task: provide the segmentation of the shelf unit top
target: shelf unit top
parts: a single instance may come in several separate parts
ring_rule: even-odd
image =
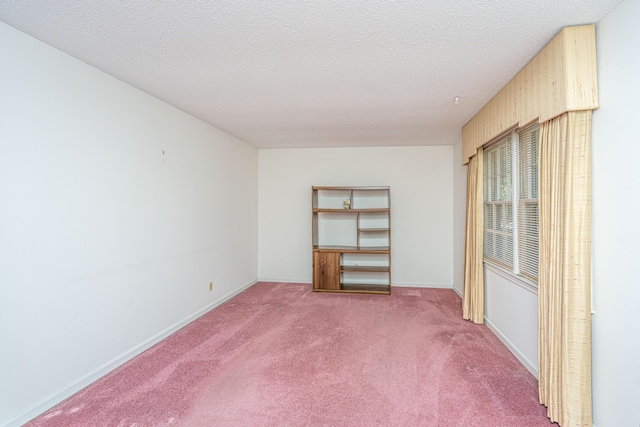
[[[348,186],[312,186],[312,190],[388,190],[391,188],[388,186],[358,186],[354,187]]]
[[[324,208],[313,208],[313,212],[352,212],[356,213],[361,212],[388,212],[391,210],[388,208],[364,208],[360,209],[356,208],[354,209]]]

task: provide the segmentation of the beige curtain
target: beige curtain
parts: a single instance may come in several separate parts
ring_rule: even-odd
[[[591,298],[590,294],[591,254],[591,111],[579,111],[566,113],[541,125],[539,194],[540,210],[539,311],[539,388],[540,402],[546,406],[549,418],[563,427],[592,426],[591,377]]]
[[[465,235],[465,253],[463,295],[463,318],[482,325],[484,314],[484,298],[483,255],[483,149],[478,148],[476,155],[471,158],[468,165],[467,176],[466,220]]]

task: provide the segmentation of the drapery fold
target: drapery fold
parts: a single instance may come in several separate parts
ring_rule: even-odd
[[[540,211],[539,215],[540,239],[538,303],[539,321],[539,389],[540,403],[546,406],[549,418],[563,427],[592,426],[591,373],[591,117],[591,110],[566,113],[541,125],[539,188]]]
[[[483,263],[483,170],[483,149],[479,147],[476,153],[470,160],[467,171],[466,223],[465,228],[465,250],[464,279],[462,296],[463,318],[478,324],[483,324],[484,314],[484,286]]]

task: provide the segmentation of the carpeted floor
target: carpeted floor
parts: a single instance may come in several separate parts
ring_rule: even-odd
[[[545,417],[546,409],[537,403],[537,381],[487,328],[461,320],[461,299],[450,289],[394,288],[391,296],[313,293],[309,284],[258,283],[27,424],[31,426],[352,426],[494,426],[515,427],[556,426]]]

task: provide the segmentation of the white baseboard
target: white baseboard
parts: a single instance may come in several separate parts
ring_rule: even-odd
[[[293,279],[289,278],[285,279],[281,278],[260,278],[259,277],[258,282],[280,283],[294,283],[307,284],[311,284],[312,282],[311,280],[307,278],[303,279]]]
[[[410,282],[393,282],[391,287],[406,287],[427,288],[448,289],[452,289],[452,285],[450,284],[430,284]]]
[[[394,282],[390,285],[393,287],[406,287],[427,288],[452,289],[452,284],[431,284],[412,282]],[[275,278],[259,278],[258,281],[261,282],[286,283],[291,283],[312,284],[311,280],[307,279]]]
[[[56,391],[11,417],[0,422],[0,427],[18,427],[41,414],[52,407],[71,396],[119,366],[125,363],[208,312],[223,303],[255,284],[258,280],[254,280],[244,285],[240,288],[232,292],[227,294],[193,314],[183,319],[128,351],[116,357],[110,361],[100,366],[91,372]]]
[[[538,368],[520,351],[516,345],[512,342],[490,321],[489,321],[485,315],[484,320],[485,324],[496,336],[516,357],[535,378],[538,379]]]

